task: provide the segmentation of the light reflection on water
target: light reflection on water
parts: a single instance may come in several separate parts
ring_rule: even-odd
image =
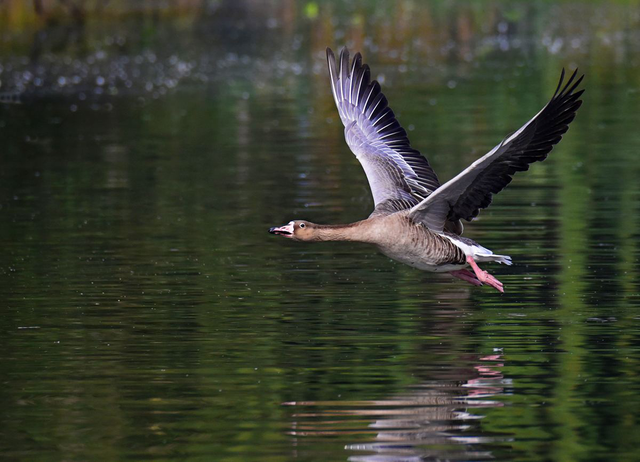
[[[509,435],[491,435],[481,431],[477,422],[483,418],[482,409],[504,406],[498,399],[512,383],[500,371],[503,366],[501,353],[478,358],[479,365],[473,367],[473,373],[478,377],[465,380],[457,381],[452,378],[452,371],[445,373],[446,379],[428,381],[408,387],[404,392],[384,400],[365,401],[291,402],[282,404],[296,407],[296,413],[291,416],[293,420],[291,434],[300,438],[316,438],[337,436],[354,441],[344,446],[347,452],[368,454],[349,456],[349,460],[358,461],[427,460],[435,459],[458,460],[493,460],[492,452],[482,449],[481,444],[510,441]],[[460,376],[469,375],[468,371],[457,370]]]

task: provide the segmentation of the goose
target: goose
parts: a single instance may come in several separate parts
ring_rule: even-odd
[[[492,196],[507,187],[516,172],[526,171],[533,162],[543,161],[566,132],[582,102],[580,98],[584,90],[575,91],[585,75],[577,77],[577,68],[564,85],[565,73],[563,69],[555,92],[549,102],[529,121],[452,179],[442,184],[426,158],[411,146],[406,132],[398,122],[377,81],[371,79],[369,66],[362,63],[362,55],[358,52],[351,61],[346,47],[341,50],[338,68],[334,54],[329,47],[326,52],[332,92],[344,130],[347,144],[362,166],[369,183],[375,206],[369,218],[348,224],[323,225],[304,220],[293,220],[282,226],[269,228],[269,232],[296,241],[316,242],[323,241],[351,241],[372,244],[382,253],[392,259],[424,271],[445,272],[475,286],[489,285],[503,294],[504,286],[497,278],[480,268],[478,263],[493,262],[511,265],[511,256],[496,254],[472,240],[463,236],[462,220],[471,221],[492,202]]]

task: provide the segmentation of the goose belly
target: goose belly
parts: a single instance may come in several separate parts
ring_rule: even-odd
[[[400,249],[393,247],[379,247],[381,253],[394,260],[415,268],[425,271],[434,272],[447,272],[459,270],[465,267],[467,263],[461,264],[450,263],[444,262],[440,263],[431,256],[424,252],[422,252],[418,249]]]

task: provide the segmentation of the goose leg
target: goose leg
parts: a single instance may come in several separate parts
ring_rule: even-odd
[[[471,256],[467,256],[466,261],[473,269],[475,274],[480,282],[485,283],[493,287],[502,293],[504,292],[503,284],[498,280],[487,272],[480,269],[476,262],[475,262]]]
[[[453,276],[474,285],[479,286],[484,285],[478,279],[475,274],[465,269],[454,271],[448,272]]]

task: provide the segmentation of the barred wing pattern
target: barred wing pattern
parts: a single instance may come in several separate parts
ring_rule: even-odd
[[[582,103],[580,97],[585,90],[575,91],[584,76],[576,80],[577,69],[563,87],[565,73],[563,69],[555,94],[543,109],[520,129],[506,138],[492,150],[444,185],[410,210],[410,217],[437,231],[442,231],[447,221],[455,221],[461,219],[471,220],[477,216],[480,210],[489,206],[492,200],[492,195],[498,193],[508,185],[516,172],[528,170],[530,163],[544,160],[552,149],[561,139]]]
[[[345,127],[345,140],[361,164],[368,179],[376,208],[373,214],[387,214],[407,209],[419,203],[440,186],[438,178],[425,157],[411,147],[405,130],[401,127],[382,92],[378,81],[370,81],[370,71],[368,65],[363,65],[360,53],[356,54],[350,64],[348,50],[344,47],[340,53],[338,70],[335,57],[331,49],[327,48],[327,59],[331,80],[332,91],[340,117]]]

